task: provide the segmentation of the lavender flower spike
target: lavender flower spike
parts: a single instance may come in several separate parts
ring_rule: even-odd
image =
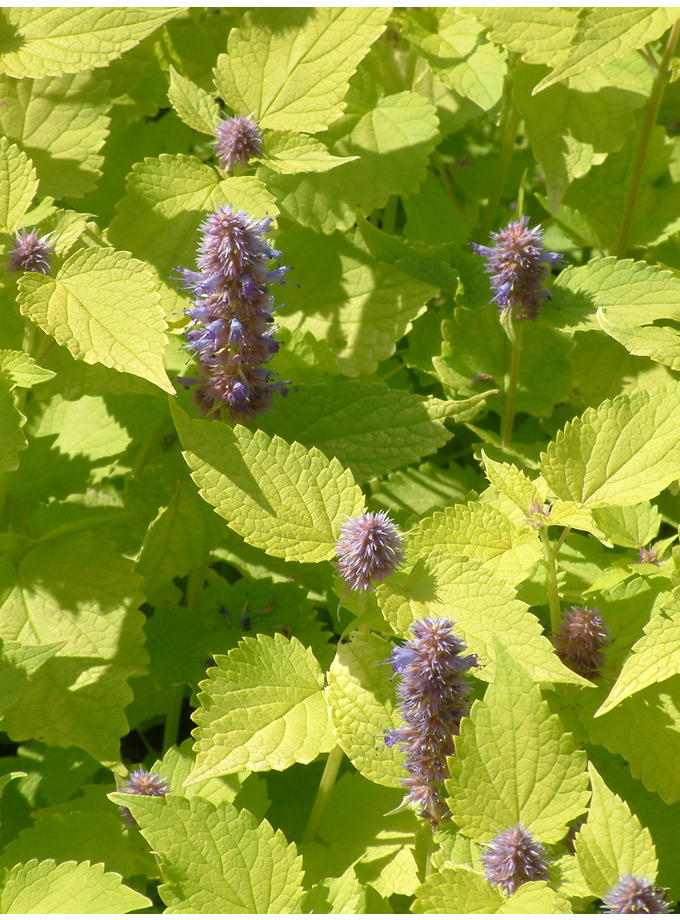
[[[184,285],[194,293],[193,306],[186,311],[193,321],[187,333],[188,346],[198,357],[205,379],[199,384],[196,394],[197,403],[208,413],[218,414],[221,406],[227,407],[234,417],[248,418],[267,411],[271,406],[275,392],[286,392],[283,383],[274,381],[274,375],[263,367],[279,349],[279,343],[273,337],[273,320],[274,300],[269,291],[270,284],[284,284],[287,267],[268,268],[270,261],[281,259],[281,253],[271,247],[263,238],[273,223],[272,219],[255,220],[242,210],[235,211],[228,205],[219,208],[199,226],[203,236],[199,246],[197,263],[199,271],[180,269]]]
[[[338,557],[337,570],[348,587],[361,592],[371,589],[373,580],[379,582],[390,576],[403,561],[402,538],[398,528],[385,512],[367,513],[348,520],[341,526],[339,539],[336,544],[336,550]]]
[[[558,656],[565,665],[577,673],[589,679],[597,676],[605,660],[604,649],[611,644],[610,633],[597,608],[574,607],[570,611],[563,612],[563,619],[553,637]]]
[[[221,168],[227,172],[231,172],[237,164],[246,166],[251,157],[261,157],[263,153],[263,139],[259,128],[256,123],[246,116],[238,116],[221,120],[216,129],[216,142],[215,146]]]
[[[459,734],[460,719],[469,712],[469,706],[465,698],[470,688],[461,676],[477,664],[476,655],[462,656],[466,646],[454,633],[452,619],[431,617],[412,625],[413,638],[394,650],[390,659],[393,671],[401,677],[397,692],[404,723],[400,728],[385,731],[385,744],[389,747],[397,743],[405,754],[405,766],[410,776],[404,780],[410,800],[421,816],[427,818],[435,828],[449,813],[441,793],[441,785],[448,775],[446,758],[455,753],[453,736]]]
[[[165,797],[171,790],[168,782],[157,773],[149,773],[140,767],[130,775],[121,788],[124,793],[157,797]],[[136,823],[129,809],[120,805],[119,810],[124,819],[127,827],[131,827]]]
[[[670,906],[664,889],[642,878],[629,875],[618,880],[616,884],[608,891],[603,900],[603,905],[607,908],[606,912],[612,914],[664,914],[670,912]]]
[[[491,275],[491,284],[495,293],[493,298],[502,314],[507,314],[514,320],[535,320],[550,292],[544,288],[544,282],[549,275],[551,267],[559,267],[566,260],[558,253],[544,251],[541,227],[529,228],[527,218],[523,216],[518,221],[510,222],[501,232],[490,234],[495,244],[491,247],[470,243],[476,253],[486,259],[486,272]]]
[[[528,881],[549,880],[545,846],[533,839],[532,834],[519,824],[499,834],[490,842],[481,857],[487,880],[492,884],[500,887],[506,896],[514,894],[521,885]]]
[[[50,274],[50,259],[53,253],[53,249],[49,239],[49,234],[42,237],[38,236],[38,232],[35,228],[29,232],[25,230],[16,233],[16,237],[8,263],[8,267],[13,272],[26,271]]]

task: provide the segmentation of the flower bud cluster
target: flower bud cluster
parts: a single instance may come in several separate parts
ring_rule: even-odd
[[[336,544],[336,550],[338,557],[337,570],[349,589],[364,591],[371,589],[373,581],[380,582],[392,574],[405,558],[402,549],[403,542],[400,532],[389,516],[385,512],[369,513],[348,520],[341,526],[339,539]]]
[[[157,773],[150,773],[140,767],[131,774],[122,786],[121,791],[128,794],[158,797],[164,797],[171,792],[168,782]],[[129,809],[120,805],[119,810],[124,819],[127,827],[131,827],[136,823]]]
[[[670,912],[670,906],[664,890],[658,886],[642,878],[629,875],[618,880],[616,884],[609,890],[603,899],[603,904],[608,914],[661,914]]]
[[[466,645],[454,633],[452,619],[431,617],[412,625],[413,638],[394,650],[389,660],[395,673],[401,677],[397,692],[404,723],[401,727],[385,732],[385,742],[388,747],[398,744],[405,754],[405,767],[410,775],[404,781],[412,805],[436,827],[449,813],[441,793],[441,785],[448,775],[446,758],[456,753],[453,738],[459,731],[461,718],[470,711],[466,698],[470,688],[462,676],[478,663],[475,655],[462,655]]]
[[[282,382],[274,382],[274,375],[263,367],[278,350],[279,344],[273,337],[273,319],[274,301],[269,292],[270,283],[284,284],[287,267],[280,267],[281,253],[270,246],[263,238],[273,223],[272,219],[254,220],[243,210],[235,211],[228,205],[221,206],[202,223],[200,230],[203,236],[198,251],[198,272],[179,268],[185,287],[194,292],[193,306],[186,311],[192,321],[187,335],[188,346],[197,356],[206,379],[188,382],[197,384],[196,400],[207,413],[218,413],[221,406],[228,407],[233,417],[249,418],[267,411],[271,406],[275,391],[286,393]],[[275,258],[280,266],[270,271],[267,264]]]
[[[486,272],[491,275],[491,284],[495,292],[493,299],[497,304],[500,312],[508,315],[515,320],[535,320],[550,292],[543,285],[550,273],[551,267],[558,267],[564,263],[564,257],[558,253],[544,251],[541,227],[529,228],[528,219],[523,216],[519,220],[511,222],[498,233],[491,234],[494,245],[490,247],[471,243],[475,252],[486,260]]]
[[[513,895],[521,885],[529,881],[548,880],[548,866],[545,847],[533,838],[530,832],[519,824],[499,834],[490,842],[481,857],[487,880],[492,884],[500,887],[506,896]]]
[[[611,643],[609,630],[596,608],[575,607],[563,613],[563,619],[553,637],[558,656],[566,666],[587,679],[597,676],[605,660],[604,651]]]
[[[38,236],[38,232],[35,228],[29,232],[25,230],[16,233],[16,237],[8,263],[9,269],[14,272],[25,271],[49,274],[50,270],[50,260],[54,250],[49,240],[49,234],[42,237]]]
[[[260,157],[263,153],[263,139],[259,128],[256,123],[246,116],[237,116],[220,121],[216,129],[216,142],[215,146],[221,168],[227,172],[232,172],[235,166],[239,165],[246,166],[251,157]]]

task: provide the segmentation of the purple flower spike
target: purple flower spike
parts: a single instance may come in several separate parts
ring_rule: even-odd
[[[596,608],[575,607],[563,613],[563,619],[553,638],[557,653],[565,665],[580,675],[589,679],[598,675],[605,659],[603,650],[611,644],[609,631]]]
[[[338,557],[337,570],[348,587],[354,590],[365,591],[372,588],[372,581],[380,582],[392,574],[403,561],[402,538],[397,527],[385,512],[366,513],[348,520],[341,526],[339,539],[336,544],[336,550]]]
[[[216,131],[216,148],[221,168],[227,172],[231,172],[237,164],[246,166],[250,158],[263,156],[263,139],[259,128],[256,123],[246,116],[238,116],[222,120],[218,125]]]
[[[405,767],[410,775],[402,782],[409,790],[408,797],[421,816],[427,818],[435,828],[449,813],[441,793],[441,785],[448,775],[446,758],[455,754],[453,736],[459,733],[460,719],[470,711],[466,698],[470,688],[462,676],[471,668],[477,666],[476,655],[464,656],[465,644],[453,632],[454,622],[446,617],[425,619],[412,625],[413,638],[400,647],[395,647],[389,660],[395,673],[401,677],[397,692],[404,723],[400,728],[385,731],[385,744],[389,747],[397,743],[405,754]]]
[[[658,560],[657,553],[654,549],[641,546],[639,549],[638,563],[641,564],[645,563],[660,566],[661,564]]]
[[[228,204],[209,216],[200,227],[203,237],[198,250],[198,272],[180,268],[184,286],[193,293],[193,306],[186,311],[192,321],[187,334],[187,347],[197,355],[205,377],[196,390],[196,401],[207,414],[218,414],[221,406],[227,407],[234,418],[249,418],[269,410],[276,392],[286,393],[283,383],[274,381],[274,375],[262,368],[278,350],[279,343],[272,339],[274,300],[269,291],[270,284],[285,284],[286,267],[269,268],[269,262],[282,256],[263,239],[272,224],[272,219],[254,220],[244,211],[234,211]]]
[[[478,255],[486,260],[486,272],[491,275],[491,284],[495,293],[493,299],[498,305],[499,312],[510,315],[513,320],[535,320],[550,292],[542,286],[550,273],[550,267],[560,267],[566,260],[558,253],[544,251],[542,231],[539,226],[529,229],[527,217],[522,217],[517,221],[511,222],[498,233],[492,233],[493,247],[470,244]]]
[[[168,782],[157,773],[149,773],[140,767],[130,775],[121,788],[124,793],[157,797],[164,797],[171,792]],[[127,827],[131,827],[136,823],[129,809],[120,805],[119,810],[124,819]]]
[[[38,232],[35,228],[29,232],[25,230],[16,233],[16,237],[8,263],[8,267],[13,272],[26,271],[50,274],[50,259],[53,253],[53,248],[49,241],[49,234],[39,238]]]
[[[662,914],[670,912],[670,905],[665,892],[662,888],[642,878],[629,875],[622,878],[608,891],[603,900],[603,905],[607,908],[606,912],[612,914]]]
[[[534,840],[532,836],[520,823],[519,824],[499,834],[490,842],[481,857],[485,870],[485,876],[490,883],[499,887],[507,897],[513,895],[521,885],[528,881],[545,880],[549,878],[545,846]]]

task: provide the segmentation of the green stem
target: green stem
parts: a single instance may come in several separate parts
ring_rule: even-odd
[[[505,448],[509,447],[511,442],[516,400],[516,396],[519,374],[522,326],[519,322],[516,327],[515,339],[512,343],[512,350],[510,374],[508,385],[506,389],[501,430],[501,446]]]
[[[165,753],[171,746],[177,742],[182,707],[184,696],[184,683],[173,686],[165,721],[162,745],[162,752]],[[201,593],[203,589],[208,562],[207,558],[204,562],[191,571],[188,577],[185,598],[185,607],[192,611],[196,611],[199,607]]]
[[[548,536],[547,528],[542,528],[540,532],[540,537],[542,542],[547,578],[548,598],[550,611],[551,625],[551,633],[555,633],[561,621],[561,610],[559,598],[556,568],[555,559],[555,555]]]
[[[343,755],[342,749],[337,745],[330,753],[328,757],[313,806],[302,839],[303,843],[309,842],[315,839],[335,782]]]
[[[553,554],[556,558],[560,549],[567,537],[571,531],[571,526],[567,525],[564,529],[561,535],[556,543],[554,547]]]
[[[500,153],[491,187],[491,192],[482,216],[480,228],[480,237],[485,240],[491,231],[496,214],[502,198],[521,118],[520,113],[512,97],[512,79],[510,66],[506,78],[503,101],[503,108],[499,128],[502,133],[502,141]]]
[[[672,29],[652,87],[644,118],[623,217],[618,245],[616,253],[617,258],[623,259],[626,255],[638,196],[641,185],[653,129],[656,123],[664,91],[670,79],[670,71],[672,58],[680,33],[680,19],[675,22]]]
[[[438,152],[433,152],[433,161],[443,185],[447,193],[454,203],[458,206],[445,166]]]
[[[179,684],[172,687],[169,705],[165,720],[162,747],[162,753],[165,754],[170,747],[177,742],[181,715],[182,706],[184,698],[184,684]]]

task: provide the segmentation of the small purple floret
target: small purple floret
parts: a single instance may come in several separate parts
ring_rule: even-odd
[[[491,233],[494,247],[470,244],[477,254],[486,260],[486,272],[490,274],[494,296],[492,300],[496,302],[500,313],[509,313],[514,320],[535,320],[550,292],[544,288],[544,281],[548,278],[551,268],[563,265],[565,260],[561,254],[544,251],[541,226],[529,229],[527,217],[522,217],[518,220],[511,222],[498,233]]]
[[[558,656],[566,666],[587,679],[597,676],[605,660],[604,651],[611,643],[609,630],[596,608],[575,607],[563,613],[563,619],[555,633],[553,639]]]
[[[259,128],[256,123],[246,116],[238,116],[222,120],[218,125],[216,131],[216,148],[221,168],[227,172],[231,172],[236,165],[247,165],[251,157],[261,157],[263,152],[263,139]]]
[[[670,905],[664,889],[642,878],[629,875],[622,878],[608,891],[603,900],[603,904],[608,914],[662,914],[670,912]]]
[[[38,232],[35,228],[29,232],[25,230],[16,233],[16,237],[8,263],[9,269],[13,272],[34,272],[49,274],[50,270],[50,260],[54,250],[49,240],[49,235],[38,237]]]
[[[262,368],[278,350],[279,343],[273,339],[274,330],[272,314],[275,308],[269,289],[271,284],[284,284],[287,267],[269,268],[269,262],[281,259],[281,253],[263,239],[274,221],[270,217],[257,221],[241,210],[235,211],[228,205],[220,207],[199,226],[203,237],[199,246],[197,264],[199,271],[179,268],[184,284],[193,294],[193,306],[186,311],[192,321],[187,334],[188,347],[198,358],[205,377],[197,388],[196,401],[207,414],[218,414],[221,406],[227,407],[233,417],[249,418],[269,410],[276,392],[286,393],[284,382],[275,382],[273,373]]]
[[[549,876],[546,849],[542,844],[534,840],[531,833],[519,824],[499,834],[487,845],[487,850],[480,856],[485,869],[485,876],[490,883],[501,888],[506,896],[514,894],[521,885],[529,881],[548,880]]]
[[[337,570],[347,586],[353,590],[364,591],[372,589],[372,582],[380,582],[392,574],[403,561],[403,542],[400,532],[387,513],[383,512],[373,513],[369,512],[348,520],[340,527],[340,535],[335,547],[338,557]]]
[[[401,646],[395,647],[389,660],[393,670],[400,678],[397,694],[404,723],[400,728],[385,731],[385,745],[390,747],[397,743],[405,755],[405,767],[410,775],[402,782],[409,789],[409,798],[421,816],[427,818],[435,828],[449,813],[441,792],[441,785],[448,775],[446,758],[455,754],[454,736],[459,733],[461,718],[470,711],[466,698],[470,688],[462,676],[478,663],[475,655],[463,655],[466,645],[455,635],[452,619],[431,617],[412,625],[413,638]]]
[[[159,797],[164,797],[172,791],[168,782],[157,773],[149,773],[141,767],[131,774],[129,778],[125,781],[120,791],[129,794]],[[120,805],[119,810],[125,821],[127,827],[131,827],[136,823],[129,809]]]
[[[638,564],[651,564],[659,566],[662,564],[658,560],[657,552],[654,549],[641,546],[639,550]]]

